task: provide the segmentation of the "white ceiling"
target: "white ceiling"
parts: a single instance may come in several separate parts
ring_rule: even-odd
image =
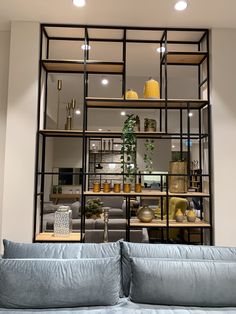
[[[17,20],[57,23],[119,25],[149,26],[178,27],[196,27],[219,28],[236,28],[236,0],[189,0],[189,8],[184,12],[177,12],[172,8],[176,0],[87,0],[87,5],[83,8],[77,8],[72,5],[72,0],[0,0],[0,30],[6,30],[10,28],[10,21]]]

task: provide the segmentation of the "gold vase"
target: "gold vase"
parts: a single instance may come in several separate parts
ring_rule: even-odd
[[[121,189],[121,184],[119,183],[115,183],[114,186],[113,190],[115,194],[116,193],[120,193]]]
[[[97,192],[96,193],[101,191],[101,187],[99,182],[94,182],[93,185],[93,192]]]
[[[123,188],[123,192],[126,193],[130,193],[131,191],[131,184],[129,183],[124,183]]]
[[[196,220],[196,212],[192,209],[190,209],[187,214],[187,221],[190,222],[195,222]]]
[[[103,192],[105,193],[109,193],[111,189],[110,187],[110,183],[106,182],[104,182],[103,185]]]
[[[184,216],[181,210],[182,209],[177,209],[175,216],[176,223],[177,222],[183,222],[184,218]]]
[[[138,95],[137,92],[131,89],[128,89],[125,93],[125,99],[138,99]]]
[[[178,176],[178,174],[187,174],[187,162],[179,161],[175,162],[170,162],[170,166],[169,187],[169,191],[172,193],[187,193],[188,189],[188,177],[186,176]],[[171,176],[171,174],[176,174],[173,176]]]
[[[135,192],[137,193],[141,193],[142,192],[142,188],[141,183],[136,183],[135,186]]]
[[[144,87],[144,98],[160,98],[160,90],[159,83],[152,78],[149,78],[148,82],[147,80]]]
[[[142,222],[147,223],[151,222],[155,217],[153,210],[148,206],[147,207],[146,205],[138,209],[137,214],[138,219]]]

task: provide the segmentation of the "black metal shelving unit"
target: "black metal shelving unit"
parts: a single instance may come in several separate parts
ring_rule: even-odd
[[[169,233],[172,228],[178,228],[188,231],[188,242],[191,243],[190,237],[191,229],[200,229],[200,244],[214,244],[212,214],[213,210],[212,201],[211,115],[210,92],[209,50],[209,30],[205,29],[145,27],[112,26],[100,25],[43,24],[41,24],[40,43],[38,113],[37,139],[36,143],[35,188],[34,242],[44,242],[38,236],[42,233],[45,175],[57,175],[57,173],[45,172],[45,165],[46,139],[50,137],[81,138],[83,142],[83,153],[82,158],[83,178],[81,194],[81,203],[82,209],[80,234],[78,238],[72,241],[83,241],[85,232],[85,217],[84,208],[87,196],[123,196],[126,200],[126,211],[127,225],[126,232],[128,242],[130,238],[130,230],[139,228],[161,229],[161,242],[170,242]],[[90,109],[119,109],[123,108],[139,110],[154,109],[158,110],[159,130],[153,133],[137,132],[137,138],[167,139],[179,140],[181,157],[184,151],[184,143],[187,143],[188,161],[188,172],[186,176],[191,179],[193,173],[190,167],[191,140],[197,140],[199,144],[199,158],[198,191],[176,195],[186,197],[199,197],[202,209],[200,218],[197,223],[187,223],[179,224],[169,221],[168,215],[169,211],[169,198],[175,195],[169,192],[168,185],[169,174],[156,174],[162,177],[160,191],[144,191],[140,193],[94,193],[88,189],[89,176],[97,174],[89,172],[87,155],[90,139],[121,138],[121,131],[92,131],[88,129],[88,118]],[[149,99],[127,100],[122,97],[118,98],[89,97],[88,91],[90,74],[120,75],[122,80],[121,95],[125,94],[127,83],[126,73],[127,69],[127,47],[128,43],[157,44],[166,49],[160,53],[160,83],[161,99]],[[79,73],[83,75],[84,104],[83,109],[83,127],[79,130],[68,130],[48,129],[46,124],[48,92],[48,77],[50,73]],[[87,46],[91,42],[120,43],[122,47],[122,59],[118,62],[112,62],[108,60],[90,60],[89,50],[84,50],[83,60],[50,59],[50,44],[54,41],[81,41]],[[168,76],[169,66],[191,66],[197,68],[198,90],[198,99],[168,99]],[[149,196],[160,197],[162,205],[166,198],[166,219],[148,224],[141,223],[130,216],[130,199],[137,196]],[[169,131],[168,113],[174,110],[179,112],[179,133],[173,133]],[[198,117],[198,131],[191,131],[190,111],[195,113]],[[155,39],[136,35],[145,31],[157,34]],[[176,51],[170,50],[171,45],[176,45],[181,48]],[[204,155],[203,145],[207,150],[207,159]],[[187,132],[183,130],[185,121],[187,125]],[[100,34],[108,31],[109,35],[103,36]],[[187,45],[190,49],[182,50]],[[184,121],[184,113],[188,117]],[[108,175],[118,175],[112,172]],[[203,127],[205,120],[207,125]],[[97,36],[94,30],[98,31]],[[207,188],[204,186],[207,181]]]

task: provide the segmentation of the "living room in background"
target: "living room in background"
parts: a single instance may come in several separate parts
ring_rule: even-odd
[[[209,47],[208,29],[152,28],[82,25],[63,25],[41,24],[41,42],[39,84],[40,95],[37,140],[37,149],[35,199],[35,224],[34,241],[74,241],[103,242],[104,217],[93,220],[85,217],[85,210],[88,199],[101,198],[104,206],[109,207],[109,242],[123,238],[139,242],[143,241],[212,244],[212,210],[211,169],[211,113],[209,89]],[[131,192],[123,192],[122,187],[126,174],[122,172],[122,130],[128,115],[137,115],[142,129],[135,129],[136,147],[136,157],[133,167],[137,170],[132,172],[133,184]],[[70,237],[60,239],[53,236],[54,214],[61,204],[72,206],[72,232]],[[160,98],[143,98],[143,87],[151,76],[160,84]],[[152,209],[154,219],[149,222],[139,221],[137,210],[145,205]],[[147,143],[154,143],[151,174],[146,167]],[[173,162],[185,162],[186,170],[181,173],[173,172]],[[63,175],[62,168],[66,177],[79,177],[81,180],[72,180],[72,186],[65,185],[59,180]],[[186,190],[173,190],[173,182],[185,181]],[[128,89],[134,89],[140,98],[130,99],[124,97]],[[155,127],[148,131],[144,128],[144,122],[155,120]],[[134,192],[134,182],[142,184],[142,191]],[[177,221],[176,213],[179,208],[183,215],[183,221]],[[112,191],[114,184],[120,184],[121,188],[119,192]],[[110,191],[102,190],[106,183],[110,184]],[[93,183],[99,184],[99,189],[94,192]],[[192,208],[196,214],[191,218]]]

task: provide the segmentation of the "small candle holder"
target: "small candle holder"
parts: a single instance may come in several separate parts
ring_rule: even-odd
[[[71,130],[73,126],[73,121],[74,111],[76,107],[76,102],[75,98],[72,98],[71,102],[69,102],[66,106],[67,115],[66,119],[65,128],[67,130]]]
[[[136,183],[135,186],[135,192],[137,193],[141,193],[142,192],[142,188],[141,183]]]
[[[110,184],[111,183],[108,183],[107,181],[103,183],[103,192],[105,193],[109,193],[111,189]]]
[[[115,194],[116,193],[120,193],[121,189],[121,184],[119,183],[115,183],[114,186],[113,190]]]
[[[99,182],[94,182],[93,185],[93,192],[97,193],[101,191],[101,187]]]
[[[57,129],[59,129],[59,119],[60,103],[60,96],[62,88],[62,80],[58,80],[57,83],[58,98],[57,107]]]

